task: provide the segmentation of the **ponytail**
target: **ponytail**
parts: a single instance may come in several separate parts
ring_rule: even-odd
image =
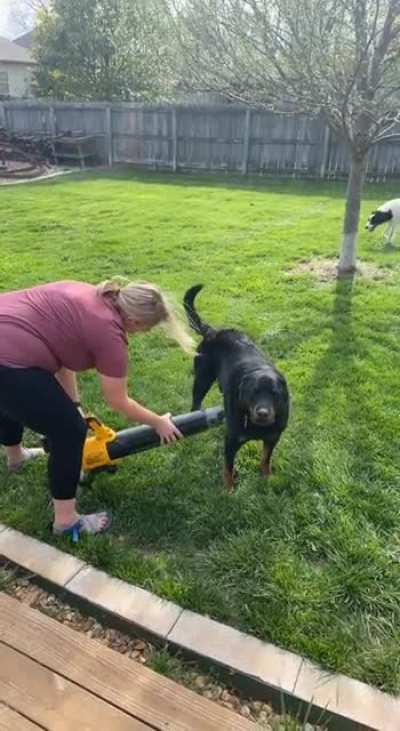
[[[112,297],[113,301],[125,319],[139,322],[151,328],[161,323],[167,335],[177,342],[186,353],[194,356],[195,344],[187,328],[182,314],[177,306],[172,304],[167,296],[155,285],[144,282],[132,282],[122,277],[113,277],[102,282],[96,287],[98,295],[105,298]]]

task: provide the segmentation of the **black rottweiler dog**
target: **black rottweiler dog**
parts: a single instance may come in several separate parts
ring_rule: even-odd
[[[204,285],[197,285],[187,291],[184,298],[184,305],[190,326],[204,338],[197,348],[194,364],[195,375],[193,387],[192,410],[200,409],[204,397],[216,379],[224,398],[226,424],[224,481],[227,488],[233,489],[235,476],[234,465],[235,456],[240,447],[249,440],[262,440],[264,445],[261,467],[263,475],[267,477],[271,472],[271,456],[274,449],[287,425],[289,410],[289,395],[285,378],[244,333],[234,329],[215,329],[201,320],[195,309],[194,299]]]

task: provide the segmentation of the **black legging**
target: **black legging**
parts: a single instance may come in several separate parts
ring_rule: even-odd
[[[48,471],[51,494],[56,499],[65,500],[74,498],[80,475],[83,447],[86,435],[86,424],[73,402],[67,395],[54,376],[48,372],[39,368],[12,368],[0,366],[0,444],[11,447],[18,444],[22,441],[23,428],[27,427],[36,432],[48,436],[50,451],[48,462]]]

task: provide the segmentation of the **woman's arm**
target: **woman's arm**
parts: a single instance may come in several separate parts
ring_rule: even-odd
[[[79,393],[77,381],[75,372],[63,367],[59,371],[55,373],[55,377],[69,397],[76,403],[80,402],[79,401]]]
[[[127,391],[127,378],[114,378],[99,374],[103,395],[108,405],[114,410],[124,415],[130,420],[151,426],[156,430],[162,441],[171,442],[182,436],[180,432],[170,419],[170,414],[166,414],[161,416],[149,410],[136,401],[130,398]]]

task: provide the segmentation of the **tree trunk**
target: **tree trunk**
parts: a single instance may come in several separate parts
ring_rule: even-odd
[[[361,195],[364,184],[367,160],[367,154],[362,157],[352,155],[351,166],[346,195],[346,205],[341,253],[339,262],[338,271],[339,276],[354,272],[356,265],[356,251],[357,237],[360,213]]]

